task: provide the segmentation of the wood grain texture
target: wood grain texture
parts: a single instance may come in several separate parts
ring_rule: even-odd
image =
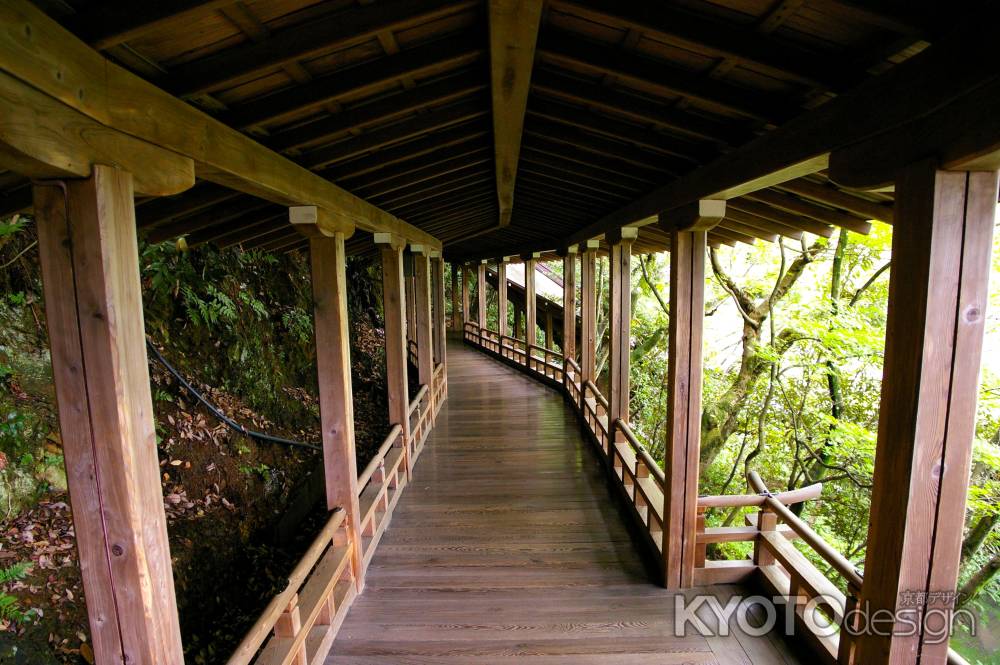
[[[36,187],[40,249],[61,430],[63,435],[87,604],[97,659],[101,663],[125,662],[164,665],[183,661],[166,523],[159,481],[159,470],[145,342],[131,175],[107,166],[95,166],[91,178],[69,182],[64,194],[57,185]]]
[[[524,337],[528,345],[533,345],[537,343],[537,306],[535,272],[536,272],[536,259],[532,258],[524,261],[525,312],[526,310],[525,322],[526,328]]]
[[[354,602],[327,660],[327,665],[482,664],[509,663],[584,665],[702,663],[800,663],[780,640],[772,637],[751,638],[737,630],[728,636],[673,635],[674,593],[653,584],[611,498],[599,460],[580,435],[577,422],[559,394],[474,350],[457,344],[449,348],[449,383],[453,389],[427,442],[422,459],[369,568],[366,592]],[[712,589],[724,602],[739,587],[721,586]],[[517,413],[519,427],[509,427],[509,414]]]

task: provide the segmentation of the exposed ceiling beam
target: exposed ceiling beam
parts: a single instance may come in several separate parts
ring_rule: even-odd
[[[289,63],[312,58],[326,52],[351,46],[373,39],[381,32],[398,30],[405,27],[426,22],[470,8],[476,4],[471,0],[388,0],[337,12],[324,17],[277,31],[265,41],[240,45],[188,63],[173,69],[164,82],[164,87],[178,95],[191,95],[211,92],[227,88],[252,79]]]
[[[688,99],[708,107],[774,124],[779,124],[795,115],[799,109],[791,100],[783,96],[751,90],[701,76],[685,69],[618,48],[588,43],[572,33],[556,30],[547,30],[542,37],[539,50],[547,61],[592,72],[611,75],[628,85],[643,89],[653,89],[662,94]]]
[[[552,7],[604,25],[614,25],[639,32],[664,43],[742,64],[779,79],[793,79],[802,83],[839,92],[854,86],[865,77],[865,71],[852,71],[840,62],[786,42],[780,43],[763,35],[749,31],[744,27],[703,18],[697,15],[659,3],[630,3],[617,0],[552,0]]]
[[[492,113],[494,134],[496,183],[500,217],[498,226],[505,227],[510,224],[514,201],[514,193],[525,115],[543,4],[542,0],[489,0],[489,25]]]
[[[884,74],[868,80],[858,88],[800,116],[782,128],[771,131],[683,177],[673,181],[608,214],[563,241],[571,245],[701,199],[732,199],[828,168],[831,154],[884,135],[908,135],[908,151],[919,155],[921,143],[947,158],[941,163],[960,165],[983,154],[984,145],[991,149],[1000,134],[1000,124],[994,119],[971,134],[960,130],[968,128],[969,113],[948,114],[950,108],[991,108],[995,103],[1000,74],[995,65],[992,31],[1000,17],[1000,7],[989,3],[965,15],[961,24],[943,39]],[[905,132],[906,128],[924,128],[923,121],[932,118],[938,127],[928,140],[926,132]],[[873,153],[868,158],[891,161],[896,156],[883,151],[880,156]],[[953,140],[942,154],[941,137]],[[549,248],[525,246],[520,251],[541,251]]]
[[[192,161],[197,177],[282,205],[317,205],[356,225],[361,230],[392,233],[435,248],[441,245],[436,238],[351,194],[115,64],[71,34],[27,0],[5,0],[0,3],[0,25],[7,27],[0,42],[0,69],[103,126],[147,142]],[[53,76],[53,63],[58,63],[59,76]]]
[[[459,38],[440,41],[384,57],[318,78],[308,83],[283,90],[239,106],[219,118],[230,126],[242,128],[279,122],[318,111],[342,97],[355,96],[367,92],[374,93],[399,80],[454,68],[473,61],[481,52],[480,45],[470,38]]]
[[[114,0],[88,5],[86,9],[70,27],[81,38],[96,49],[106,49],[142,36],[161,27],[195,19],[233,4],[238,0],[158,0],[154,2],[136,2],[132,0]]]

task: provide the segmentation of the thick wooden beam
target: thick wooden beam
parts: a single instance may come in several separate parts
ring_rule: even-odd
[[[671,211],[660,216],[660,226],[668,232],[677,231],[708,231],[716,227],[726,215],[726,200],[700,200]]]
[[[514,191],[527,101],[543,4],[542,0],[489,0],[489,25],[493,127],[494,131],[496,184],[500,215],[499,226],[504,227],[510,224],[513,207]]]
[[[26,0],[3,0],[0,4],[0,70],[28,84],[102,125],[194,160],[196,176],[285,206],[315,205],[354,222],[362,230],[400,235],[411,241],[441,248],[437,239],[340,188],[324,178],[301,167],[112,62],[68,32]]]
[[[537,255],[533,254],[522,257],[524,264],[525,314],[525,323],[526,327],[525,334],[525,339],[528,345],[533,345],[537,343],[537,309],[536,286],[535,278]]]
[[[365,42],[373,38],[379,33],[429,21],[462,11],[473,5],[472,0],[390,0],[330,14],[325,17],[278,31],[266,40],[243,44],[191,62],[176,68],[169,75],[167,88],[179,95],[192,95],[220,90],[252,79],[290,63]]]
[[[664,584],[669,589],[685,588],[693,585],[699,468],[702,374],[702,332],[704,313],[704,270],[706,247],[706,231],[674,231],[670,232],[670,320],[669,324],[668,397],[669,401],[665,464],[667,479],[664,495],[664,530],[663,534]]]
[[[412,461],[409,454],[410,444],[408,379],[407,374],[406,310],[403,262],[403,250],[406,244],[403,238],[389,234],[375,234],[375,243],[379,248],[383,274],[383,301],[385,325],[385,347],[390,425],[400,425],[402,430],[403,450],[408,480],[412,472]]]
[[[414,284],[415,340],[417,344],[417,358],[418,380],[420,385],[425,385],[431,388],[433,383],[434,357],[434,342],[432,312],[432,295],[431,262],[428,249],[417,245],[411,245],[414,268]]]
[[[870,232],[871,224],[855,216],[827,209],[791,195],[787,195],[771,189],[757,191],[748,195],[749,199],[764,203],[772,207],[808,217],[826,224],[838,226],[864,235]]]
[[[606,237],[606,241],[610,247],[609,291],[610,319],[609,330],[610,334],[608,416],[610,424],[620,419],[627,423],[630,419],[629,406],[630,401],[631,307],[631,247],[638,234],[638,230],[632,227],[626,227]]]
[[[581,380],[596,380],[596,346],[597,342],[596,329],[597,312],[596,307],[596,259],[599,241],[591,239],[580,246],[581,256],[581,317],[582,321],[581,344]]]
[[[0,105],[4,109],[0,117],[0,166],[33,179],[91,177],[94,164],[111,164],[133,173],[135,191],[142,195],[159,196],[176,194],[193,187],[195,171],[193,160],[122,132],[106,127],[10,75],[0,72]]]
[[[563,254],[563,321],[562,348],[564,357],[574,359],[576,358],[576,311],[577,307],[576,284],[577,246],[570,246]]]
[[[314,326],[326,497],[327,509],[343,508],[352,537],[352,566],[356,585],[359,591],[364,587],[365,568],[361,547],[362,540],[355,441],[350,349],[350,331],[347,304],[347,289],[345,242],[353,230],[349,224],[330,235],[322,231],[316,219],[324,211],[312,207],[289,209],[289,222],[308,239],[314,309]]]
[[[508,292],[507,263],[503,258],[497,259],[497,281],[498,303],[498,332],[502,335],[506,335],[510,334],[507,323],[508,315]]]
[[[906,231],[894,233],[884,368],[865,574],[859,606],[871,617],[880,612],[891,621],[935,622],[933,614],[951,610],[953,600],[934,601],[936,592],[952,593],[956,586],[971,460],[998,185],[997,172],[950,172],[937,170],[933,161],[923,161],[901,172],[896,182],[896,227]],[[934,640],[927,631],[885,631],[863,633],[858,640],[856,662],[868,664],[923,662],[945,663],[948,640]]]
[[[95,166],[90,179],[36,185],[34,197],[54,379],[79,555],[96,662],[168,665],[184,662],[161,487],[146,351],[131,175],[107,166]]]

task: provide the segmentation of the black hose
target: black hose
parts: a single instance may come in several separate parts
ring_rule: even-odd
[[[244,435],[258,440],[292,446],[307,448],[312,450],[321,451],[321,447],[317,445],[273,436],[248,429],[231,419],[204,397],[171,365],[167,361],[154,345],[147,338],[147,346],[157,360],[178,380],[180,384],[204,406],[219,420],[235,431]]]

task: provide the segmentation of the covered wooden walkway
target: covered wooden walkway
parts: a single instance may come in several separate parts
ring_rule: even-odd
[[[571,664],[642,663],[800,663],[780,638],[753,638],[735,631],[726,637],[674,636],[673,593],[656,584],[642,562],[619,514],[600,462],[561,395],[529,377],[459,343],[448,348],[449,395],[367,573],[365,592],[354,601],[326,663],[340,665],[401,665],[407,663],[564,663]],[[710,592],[725,598],[739,587],[714,586]]]

